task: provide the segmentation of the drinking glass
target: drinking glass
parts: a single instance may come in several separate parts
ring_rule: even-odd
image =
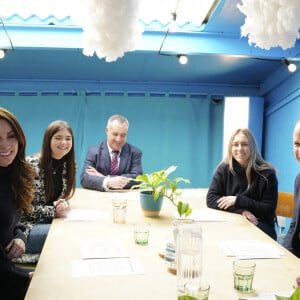
[[[255,267],[256,265],[254,261],[250,260],[244,260],[240,259],[242,260],[237,260],[233,262],[234,287],[237,291],[249,293],[252,291],[252,287],[254,275]]]
[[[178,232],[177,235],[176,247],[177,275],[177,289],[183,291],[184,291],[184,286],[187,285],[192,289],[196,289],[201,287],[202,267],[202,248],[203,250],[202,230],[199,223],[193,223],[191,224],[184,224],[177,227]]]
[[[126,213],[127,201],[124,199],[114,199],[112,200],[113,212],[113,221],[114,223],[123,224],[126,222]]]

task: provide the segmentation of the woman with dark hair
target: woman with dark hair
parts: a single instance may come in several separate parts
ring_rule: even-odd
[[[30,165],[26,162],[25,157],[26,139],[23,131],[18,121],[15,116],[4,108],[0,107],[0,286],[1,284],[0,295],[1,299],[19,300],[24,299],[32,273],[16,267],[11,261],[11,259],[17,258],[25,252],[26,246],[26,237],[24,233],[25,227],[19,221],[21,211],[28,211],[31,209],[32,193],[32,188],[34,173]]]
[[[65,217],[70,210],[69,206],[68,199],[72,197],[75,191],[76,181],[76,169],[74,145],[74,137],[73,132],[70,126],[67,122],[61,120],[57,120],[49,124],[44,135],[41,152],[27,157],[27,161],[31,164],[35,171],[34,190],[34,199],[32,203],[34,209],[29,213],[24,213],[21,218],[21,221],[26,224],[29,231],[27,253],[34,254],[40,253],[49,230],[53,217]]]
[[[207,207],[241,214],[267,234],[276,240],[277,237],[275,229],[275,212],[277,204],[278,192],[278,182],[275,169],[272,165],[263,159],[257,147],[255,139],[253,135],[249,129],[237,129],[232,135],[229,142],[227,154],[223,161],[219,165],[213,176],[207,195]]]

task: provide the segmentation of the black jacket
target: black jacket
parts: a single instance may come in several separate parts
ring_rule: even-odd
[[[275,212],[277,204],[278,194],[278,181],[275,172],[272,170],[265,170],[259,173],[252,170],[251,175],[251,184],[248,190],[247,186],[248,186],[245,169],[241,167],[234,159],[233,164],[235,175],[231,173],[227,164],[221,163],[215,172],[208,191],[207,198],[207,206],[211,208],[218,209],[217,200],[224,196],[237,196],[235,205],[227,210],[228,211],[241,214],[245,210],[247,210],[253,214],[259,221],[267,224],[275,230]]]
[[[5,249],[10,241],[15,238],[20,238],[26,241],[26,238],[22,230],[26,228],[19,223],[20,213],[15,202],[14,194],[12,190],[10,182],[9,169],[0,167],[0,288],[0,298],[4,300],[23,300],[29,283],[29,276],[26,270],[16,267],[7,257]]]

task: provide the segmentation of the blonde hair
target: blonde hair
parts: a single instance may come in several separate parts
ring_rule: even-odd
[[[249,189],[251,182],[251,169],[258,173],[265,170],[272,170],[276,172],[275,168],[271,164],[264,160],[259,151],[257,145],[255,138],[251,131],[247,128],[239,128],[234,131],[230,137],[228,146],[227,150],[227,154],[222,162],[228,165],[231,173],[235,175],[233,167],[233,163],[232,148],[233,141],[236,135],[240,134],[240,133],[246,136],[248,140],[250,149],[250,156],[249,161],[246,167],[246,175]],[[263,176],[262,174],[259,175]]]

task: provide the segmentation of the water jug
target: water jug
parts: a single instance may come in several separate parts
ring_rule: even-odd
[[[191,289],[198,289],[201,287],[202,267],[202,261],[203,257],[202,253],[203,247],[202,231],[201,227],[199,223],[196,222],[191,224],[184,224],[177,227],[176,250],[177,274],[177,289],[180,291],[184,291],[185,286]]]

